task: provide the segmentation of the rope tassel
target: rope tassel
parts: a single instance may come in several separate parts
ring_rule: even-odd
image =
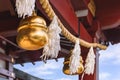
[[[74,74],[74,73],[78,72],[78,69],[80,65],[80,59],[81,49],[79,44],[79,40],[77,40],[74,48],[72,52],[72,54],[70,58],[70,65],[69,63],[70,69],[70,74]]]
[[[85,73],[89,75],[94,73],[94,69],[95,61],[95,56],[94,52],[93,47],[91,47],[88,53],[87,58],[85,62],[86,62],[85,67]]]
[[[61,33],[61,29],[58,25],[57,17],[55,15],[48,29],[48,34],[49,40],[47,46],[46,44],[43,50],[43,55],[40,57],[44,60],[45,60],[50,57],[51,58],[57,58],[58,54],[61,49],[60,44],[60,35],[59,34]]]
[[[18,17],[22,17],[25,18],[25,16],[31,16],[33,11],[36,11],[34,10],[35,6],[35,0],[16,0],[16,8],[18,16]]]

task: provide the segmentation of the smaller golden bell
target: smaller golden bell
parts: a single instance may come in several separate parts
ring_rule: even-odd
[[[81,74],[84,70],[82,57],[80,55],[80,65],[77,72],[73,74],[70,73],[69,62],[70,64],[70,55],[69,55],[65,57],[64,62],[63,70],[64,74],[71,75],[76,75]]]
[[[48,34],[47,36],[48,29],[47,29],[45,20],[41,17],[34,14],[35,15],[26,18],[21,21],[19,27],[17,31],[18,31],[17,39],[16,40],[19,46],[24,49],[29,50],[37,50],[44,47],[46,43],[47,45],[48,41]]]

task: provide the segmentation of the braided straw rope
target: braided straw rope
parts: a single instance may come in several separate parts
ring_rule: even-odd
[[[84,46],[85,47],[90,48],[91,46],[100,48],[101,49],[105,50],[107,47],[107,46],[96,43],[90,43],[82,39],[78,38],[73,35],[67,30],[59,19],[58,20],[59,25],[62,30],[62,33],[66,38],[75,43],[77,39],[80,41],[80,45]],[[48,0],[39,0],[39,1],[42,6],[42,7],[46,13],[47,15],[50,19],[51,21],[55,15],[56,15],[51,6]]]

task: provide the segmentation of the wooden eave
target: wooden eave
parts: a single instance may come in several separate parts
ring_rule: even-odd
[[[111,1],[107,0],[95,0],[96,8],[96,17],[93,18],[93,17],[90,12],[86,16],[82,17],[76,17],[76,16],[75,12],[79,10],[87,10],[89,11],[87,4],[91,1],[89,0],[49,0],[55,12],[59,18],[65,26],[70,32],[76,36],[79,36],[79,32],[80,31],[80,37],[82,39],[89,42],[93,42],[96,32],[98,32],[98,38],[100,35],[100,38],[99,39],[104,37],[101,37],[101,32],[103,32],[103,33],[107,39],[107,41],[111,41],[116,43],[120,41],[120,38],[117,38],[118,36],[110,36],[110,34],[108,33],[109,28],[114,29],[112,28],[116,28],[117,29],[117,33],[112,32],[114,31],[116,32],[116,30],[111,30],[110,33],[115,35],[120,33],[119,29],[120,31],[119,25],[112,25],[115,23],[120,24],[120,13],[119,9],[120,5],[119,6],[120,1],[118,0]],[[20,63],[21,64],[27,62],[32,62],[42,60],[39,58],[42,53],[42,49],[34,51],[27,51],[20,48],[18,47],[16,42],[17,30],[21,18],[18,18],[15,9],[15,0],[6,0],[6,2],[3,1],[5,0],[0,0],[0,3],[3,5],[0,5],[0,39],[0,43],[2,43],[2,41],[6,41],[8,43],[4,46],[6,46],[6,48],[15,59],[16,61],[16,63]],[[71,49],[72,48],[74,47],[74,43],[71,42],[62,35],[61,36],[61,43],[62,49],[58,57],[59,58],[63,57],[68,54]],[[45,13],[41,6],[39,2],[39,0],[36,0],[36,4],[37,14],[45,19],[47,23],[47,25],[49,25],[51,21],[50,20]],[[82,53],[83,56],[86,56],[87,48],[84,48],[83,52]],[[84,20],[82,21],[84,22],[80,21],[80,25],[79,24],[79,20]],[[6,8],[2,6],[6,6]],[[111,25],[112,27],[108,26]],[[80,29],[79,31],[78,29],[79,29],[80,26]],[[7,5],[4,4],[9,4]],[[112,37],[116,37],[114,38]],[[105,13],[107,14],[104,14]],[[104,29],[105,28],[107,29]],[[118,40],[115,40],[116,39]]]

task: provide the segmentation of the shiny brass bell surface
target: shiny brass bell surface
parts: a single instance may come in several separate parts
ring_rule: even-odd
[[[44,47],[48,42],[48,34],[47,36],[48,29],[47,29],[45,20],[41,17],[39,16],[34,15],[29,17],[28,17],[22,20],[20,23],[19,27],[17,31],[18,31],[17,39],[16,40],[19,46],[24,49],[29,50],[37,50]]]
[[[63,69],[64,74],[71,75],[77,75],[81,74],[84,70],[82,57],[80,57],[80,65],[77,72],[73,74],[70,73],[69,62],[70,64],[70,56],[67,56],[66,58],[65,56]]]

